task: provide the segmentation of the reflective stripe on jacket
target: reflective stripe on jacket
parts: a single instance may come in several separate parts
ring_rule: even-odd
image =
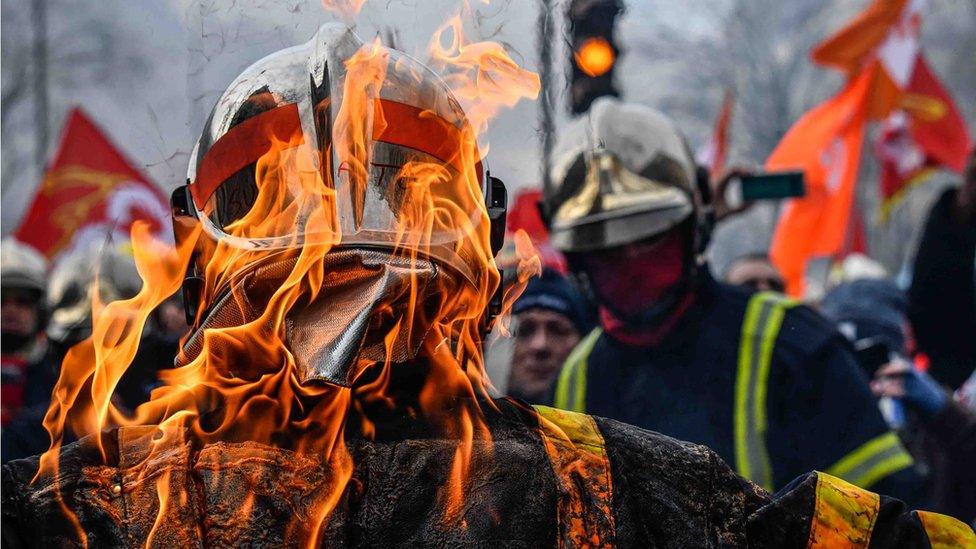
[[[731,414],[734,455],[734,466],[738,473],[770,491],[776,488],[767,443],[767,395],[774,351],[783,321],[788,311],[800,303],[775,293],[759,292],[749,298],[741,325],[734,388],[733,410]],[[824,469],[829,473],[865,488],[890,475],[911,466],[913,461],[893,432],[883,432],[861,444]],[[587,411],[587,379],[600,379],[589,375],[590,356],[603,334],[602,329],[596,328],[571,353],[557,379],[554,398],[554,407],[582,413]]]
[[[805,538],[807,548],[830,549],[837,547],[863,548],[921,541],[936,549],[976,546],[976,535],[966,524],[952,517],[923,511],[911,511],[899,515],[887,510],[885,520],[878,524],[883,507],[898,508],[901,503],[868,491],[829,474],[816,472],[791,483],[792,487],[747,519],[749,531],[758,532],[759,539],[749,538],[749,545],[774,546],[787,543],[787,538]],[[550,459],[564,495],[557,504],[561,530],[560,547],[614,547],[613,486],[604,438],[592,416],[543,406],[533,406],[541,417],[543,436]],[[780,512],[808,518],[800,520],[799,532],[786,530],[783,524],[766,525],[761,523],[776,520]],[[767,539],[776,528],[784,535],[783,539]],[[877,543],[871,544],[877,527],[879,531]],[[804,497],[807,491],[813,491],[812,506],[809,497]]]

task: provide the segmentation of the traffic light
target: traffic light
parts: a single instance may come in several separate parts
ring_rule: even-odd
[[[624,9],[620,0],[573,0],[568,10],[568,15],[572,37],[570,99],[572,113],[577,114],[585,112],[596,98],[607,95],[616,97],[620,95],[613,82],[615,66],[620,53],[614,39],[614,23],[617,16]]]

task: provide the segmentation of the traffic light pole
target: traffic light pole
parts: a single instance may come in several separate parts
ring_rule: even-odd
[[[540,102],[542,140],[541,145],[542,161],[541,172],[544,193],[547,197],[550,184],[549,175],[550,158],[554,141],[555,124],[553,108],[553,95],[552,44],[554,37],[552,13],[553,0],[539,0],[539,7],[537,37],[539,56],[539,63],[538,67],[541,85]]]

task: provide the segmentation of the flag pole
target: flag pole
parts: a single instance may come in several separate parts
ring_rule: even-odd
[[[539,56],[539,72],[541,88],[540,99],[542,139],[541,143],[542,161],[541,172],[544,197],[549,195],[549,162],[553,145],[555,125],[553,112],[552,59],[553,24],[552,15],[552,0],[540,0],[539,7],[537,37]]]

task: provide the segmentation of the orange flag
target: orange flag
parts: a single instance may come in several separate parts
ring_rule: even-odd
[[[804,276],[809,259],[820,256],[832,256],[841,250],[845,244],[867,117],[869,93],[876,74],[870,69],[852,81],[839,94],[808,112],[793,125],[767,160],[766,170],[802,170],[805,176],[806,196],[786,203],[774,235],[770,251],[771,258],[784,275],[791,295],[802,296]]]
[[[920,48],[921,17],[928,0],[876,0],[845,27],[813,48],[810,56],[817,63],[839,69],[847,74],[849,78],[854,78],[871,68],[878,68],[873,73],[869,104],[869,118],[882,119],[897,107],[903,90],[909,85]]]
[[[812,59],[819,64],[836,68],[852,76],[857,75],[881,43],[886,40],[893,26],[899,21],[905,8],[909,4],[909,0],[876,0],[843,28],[814,47],[811,52]]]
[[[125,158],[103,133],[78,107],[69,112],[58,150],[25,217],[16,233],[17,240],[30,244],[52,261],[61,253],[74,249],[82,249],[93,242],[103,242],[110,234],[116,242],[128,241],[132,224],[137,221],[147,222],[157,237],[171,240],[169,203],[165,195]]]

